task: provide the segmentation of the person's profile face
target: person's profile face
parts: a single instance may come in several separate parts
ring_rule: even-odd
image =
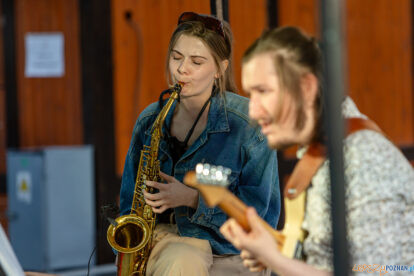
[[[249,114],[250,118],[256,121],[260,125],[262,133],[266,136],[270,147],[280,149],[295,144],[297,135],[295,127],[295,123],[296,117],[293,99],[288,93],[282,93],[279,86],[279,80],[274,65],[274,55],[270,53],[263,53],[255,56],[242,66],[242,86],[244,91],[250,96],[249,109]]]
[[[212,89],[214,82],[214,78],[218,76],[217,69],[214,59],[210,51],[200,38],[187,35],[181,35],[174,46],[169,57],[169,65],[170,73],[174,82],[180,82],[183,86],[181,93],[181,98],[190,97],[206,93],[211,94]]]

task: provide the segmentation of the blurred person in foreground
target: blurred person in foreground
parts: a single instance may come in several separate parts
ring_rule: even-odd
[[[368,129],[362,129],[346,136],[343,141],[344,161],[347,232],[351,266],[381,264],[411,265],[414,261],[414,172],[413,168],[396,146],[379,131]],[[323,145],[325,138],[322,127],[323,114],[322,93],[330,92],[322,90],[322,63],[321,52],[315,40],[293,26],[266,31],[245,53],[242,62],[242,83],[244,91],[250,95],[249,116],[262,127],[262,133],[267,137],[269,146],[274,149],[282,149],[292,145],[298,145],[299,149],[297,154],[300,159],[312,145],[318,144]],[[279,275],[331,275],[333,254],[331,246],[332,237],[330,195],[329,160],[325,160],[313,176],[307,191],[304,221],[302,227],[308,234],[304,241],[305,262],[285,257],[278,249],[272,237],[258,221],[258,216],[253,208],[249,208],[247,215],[251,228],[250,232],[245,232],[234,219],[229,219],[221,228],[222,234],[240,250],[245,265],[254,271],[268,267]],[[349,97],[345,97],[341,111],[344,118],[369,119],[359,111],[354,103]]]

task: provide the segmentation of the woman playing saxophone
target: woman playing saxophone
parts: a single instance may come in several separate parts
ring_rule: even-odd
[[[182,180],[186,172],[194,169],[197,163],[202,162],[225,166],[232,170],[229,189],[250,206],[254,206],[262,217],[270,224],[275,227],[279,216],[280,202],[276,154],[268,149],[266,140],[257,128],[249,123],[248,114],[248,99],[235,94],[236,90],[232,76],[232,34],[228,24],[214,17],[185,11],[179,18],[177,26],[171,37],[167,54],[166,73],[169,85],[179,83],[182,87],[179,101],[174,102],[166,115],[163,127],[163,135],[159,145],[158,158],[160,162],[160,181],[145,181],[146,187],[155,189],[157,193],[143,192],[145,202],[157,216],[157,222],[152,239],[152,248],[146,268],[147,275],[265,275],[253,274],[243,267],[238,251],[220,233],[219,228],[228,217],[218,208],[208,208],[196,190],[183,184]],[[135,125],[123,173],[120,200],[121,215],[128,214],[131,209],[135,182],[141,151],[145,145],[149,145],[151,140],[151,128],[165,101],[149,105],[140,115]]]

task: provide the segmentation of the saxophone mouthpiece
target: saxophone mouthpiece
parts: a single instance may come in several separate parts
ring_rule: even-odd
[[[171,94],[172,92],[176,92],[177,94],[177,102],[180,102],[180,93],[182,89],[182,88],[184,85],[185,84],[181,82],[177,82],[172,88],[171,90]]]
[[[176,91],[177,91],[178,94],[181,92],[182,88],[184,85],[184,83],[182,82],[177,82],[174,87],[173,89]]]

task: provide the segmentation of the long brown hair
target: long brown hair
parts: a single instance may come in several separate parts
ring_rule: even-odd
[[[288,92],[294,100],[297,117],[296,124],[296,129],[301,129],[304,125],[306,118],[303,111],[303,100],[301,94],[301,79],[304,74],[311,73],[317,78],[319,84],[317,97],[315,103],[316,118],[317,122],[313,140],[320,140],[322,135],[321,122],[321,116],[323,111],[322,94],[322,71],[323,69],[322,54],[315,38],[308,36],[299,29],[295,27],[288,26],[272,29],[264,32],[245,52],[242,59],[242,63],[245,64],[258,54],[271,53],[274,59],[274,67],[279,80],[281,95],[277,103],[279,106],[278,110],[281,110],[280,106],[283,105],[283,96]]]
[[[183,35],[193,36],[199,38],[207,47],[210,51],[214,59],[216,65],[220,73],[216,85],[221,93],[225,91],[237,92],[237,90],[234,79],[232,56],[232,42],[233,38],[229,23],[222,21],[223,30],[225,35],[224,37],[214,31],[207,28],[205,26],[202,22],[196,21],[187,21],[189,22],[184,22],[178,25],[174,31],[170,40],[167,54],[166,67],[165,72],[168,85],[171,85],[169,61],[171,53],[178,39]],[[225,71],[221,65],[223,60],[228,60],[228,65]]]

